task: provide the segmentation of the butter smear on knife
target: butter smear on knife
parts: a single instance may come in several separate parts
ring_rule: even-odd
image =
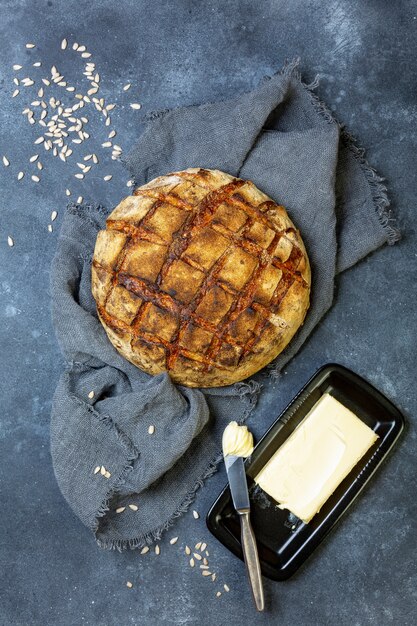
[[[252,434],[246,426],[238,425],[237,421],[231,421],[223,432],[222,442],[223,454],[224,456],[228,455],[242,457],[247,457],[251,455],[254,447]]]

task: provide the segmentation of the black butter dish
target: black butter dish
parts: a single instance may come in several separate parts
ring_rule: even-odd
[[[351,371],[337,364],[330,364],[321,368],[300,391],[261,439],[245,463],[251,504],[251,521],[256,537],[262,574],[274,580],[287,580],[307,559],[359,494],[396,442],[404,427],[404,418],[397,408],[382,394],[362,378]],[[306,523],[287,510],[278,508],[277,503],[255,483],[255,479],[266,464],[317,403],[325,393],[330,395],[352,412],[379,437],[337,487],[310,521]],[[243,559],[240,537],[240,523],[232,502],[229,488],[227,484],[208,513],[206,522],[211,533],[237,556]]]

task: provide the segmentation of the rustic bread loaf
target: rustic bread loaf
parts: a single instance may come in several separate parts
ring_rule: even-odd
[[[250,181],[239,179],[217,170],[193,168],[159,177],[136,189],[133,195],[124,199],[108,217],[105,230],[98,232],[92,268],[92,291],[97,304],[98,314],[111,342],[124,357],[150,374],[168,371],[173,380],[184,385],[206,387],[227,385],[245,379],[273,360],[286,346],[302,323],[309,305],[310,283],[310,265],[301,237],[282,206],[276,204]]]

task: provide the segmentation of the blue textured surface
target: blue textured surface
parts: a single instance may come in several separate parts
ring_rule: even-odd
[[[0,233],[0,373],[2,405],[0,444],[1,511],[0,516],[0,625],[78,625],[276,623],[283,626],[414,625],[417,612],[416,546],[417,542],[415,394],[417,317],[416,310],[417,260],[414,219],[416,191],[416,52],[417,8],[414,2],[316,2],[269,0],[259,3],[231,0],[226,3],[187,1],[150,3],[122,0],[39,2],[2,0],[0,82],[1,118],[0,155],[8,155],[10,167],[0,166],[2,198]],[[41,127],[29,126],[20,112],[37,94],[22,86],[18,97],[11,99],[14,62],[26,65],[17,75],[40,78],[55,63],[68,79],[81,73],[79,54],[58,49],[63,36],[87,46],[101,75],[101,94],[118,105],[111,115],[119,143],[127,152],[141,130],[139,120],[147,111],[226,97],[254,86],[262,76],[278,69],[285,59],[301,55],[303,75],[308,82],[318,72],[323,77],[318,93],[368,149],[368,159],[388,181],[394,208],[405,236],[397,246],[381,249],[339,279],[334,307],[283,376],[271,384],[262,398],[263,418],[250,426],[259,437],[314,370],[327,361],[338,361],[365,376],[399,406],[408,418],[409,428],[403,440],[353,508],[299,573],[287,583],[265,582],[267,612],[255,615],[242,564],[207,534],[203,516],[227,479],[223,468],[199,491],[195,506],[201,515],[196,521],[189,511],[161,541],[161,555],[100,551],[62,499],[54,479],[49,452],[48,429],[51,397],[63,363],[49,318],[48,275],[57,235],[47,231],[51,210],[58,210],[57,227],[66,202],[64,189],[110,206],[126,193],[126,173],[101,145],[106,136],[103,121],[88,110],[91,143],[76,154],[97,151],[101,163],[81,182],[72,177],[77,168],[63,163],[32,143]],[[219,576],[214,584],[189,567],[182,548],[202,540],[208,543],[210,566]],[[27,160],[38,152],[44,165],[39,184],[29,180],[36,167]],[[224,581],[231,591],[215,598]],[[132,111],[129,102],[141,102],[143,111]],[[38,47],[27,51],[23,44],[33,41]],[[110,184],[101,179],[108,173],[115,174]],[[20,183],[16,179],[19,169],[27,173]],[[7,235],[13,236],[15,247],[7,246]],[[178,544],[168,544],[173,535],[179,535]],[[128,92],[121,91],[127,81],[133,84]],[[30,67],[39,59],[43,68]]]

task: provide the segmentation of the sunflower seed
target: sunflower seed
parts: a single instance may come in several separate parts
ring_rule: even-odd
[[[174,537],[170,540],[170,544],[173,545],[178,541],[178,537]]]
[[[72,48],[74,51],[78,49],[79,45],[79,44],[75,42],[72,46]]]
[[[191,567],[194,567],[195,566],[195,562],[193,558],[190,558],[190,559],[189,563]]]
[[[98,164],[99,161],[97,156],[94,154],[93,153],[92,158],[94,163],[97,164]]]
[[[40,182],[40,178],[38,176],[34,175],[31,176],[32,181],[37,182],[37,183]]]
[[[25,86],[31,86],[35,83],[34,82],[33,80],[29,78],[26,78],[22,80],[22,82],[24,85]]]
[[[102,465],[100,469],[100,473],[104,476],[106,472],[106,468]]]
[[[21,69],[22,69],[23,66],[18,64],[15,64],[11,67],[13,67],[13,70],[17,71]]]
[[[193,555],[198,561],[202,560],[202,558],[200,554],[198,553],[193,553]]]
[[[199,517],[200,517],[198,512],[195,510],[193,510],[193,515],[194,519],[199,519]]]
[[[126,91],[130,89],[131,85],[131,83],[126,84],[123,88],[123,91]]]
[[[130,504],[128,505],[130,509],[136,512],[138,510],[138,506],[134,504]]]
[[[3,156],[2,158],[4,166],[7,167],[10,165],[10,162],[6,156]]]
[[[105,124],[106,126],[110,126],[111,122],[111,121],[110,117],[107,117],[106,121],[105,119]]]
[[[195,549],[199,550],[201,547],[201,542],[200,542],[195,545]]]
[[[84,174],[80,173],[78,173],[74,175],[77,179],[84,179]]]
[[[225,585],[223,586],[225,591],[228,592],[230,591],[230,589],[228,585],[227,584],[223,584]]]
[[[110,147],[112,146],[112,142],[108,141],[107,141],[103,143],[102,142],[102,147]]]
[[[88,393],[88,398],[93,399],[95,395],[95,393],[93,390]],[[55,212],[54,212],[55,214],[57,213]],[[55,216],[56,218],[56,215]]]
[[[205,552],[206,556],[209,556],[209,553],[207,549]]]
[[[44,137],[42,136],[38,137],[34,142],[35,145],[43,143],[44,139]]]
[[[93,473],[96,474],[100,472],[100,466],[96,466],[96,468],[95,468]]]
[[[208,565],[208,560],[205,558],[203,558],[203,563],[204,565]]]
[[[204,564],[202,565],[200,565],[200,569],[206,570],[208,569],[208,565]]]
[[[11,247],[15,246],[14,245],[14,241],[11,236],[8,236],[7,241],[8,241],[8,245]]]
[[[111,477],[111,473],[108,471],[106,471],[104,475],[106,479],[110,478]]]
[[[13,83],[18,86],[19,86],[20,82],[18,78],[17,80],[16,76],[14,79],[13,77]]]
[[[81,196],[80,195],[77,199],[77,203],[80,204],[83,202],[83,197]]]
[[[65,192],[67,196],[70,196],[71,195],[71,191],[68,189],[66,189]]]
[[[15,89],[12,94],[12,98],[16,97],[20,92],[19,89]]]
[[[89,58],[91,57],[91,53],[87,52],[83,52],[81,55],[82,58]]]
[[[216,594],[216,597],[220,597],[222,594],[219,590]]]
[[[141,549],[140,554],[144,554],[148,553],[150,548],[148,547],[150,546],[146,546]]]
[[[158,555],[160,554],[160,547],[161,546],[157,545],[155,547],[155,554]]]
[[[50,81],[48,79],[42,78],[42,81],[45,85],[50,86]]]
[[[112,175],[107,175],[105,176],[104,176],[103,180],[106,181],[110,181],[112,179]]]
[[[43,168],[43,167],[42,163],[38,161],[37,164],[37,166],[38,170],[42,170]]]
[[[123,510],[124,512],[126,507],[120,507],[115,510],[117,514],[119,514],[123,512]]]
[[[33,62],[33,67],[39,67],[41,66],[41,62],[35,62],[34,64]]]
[[[113,130],[109,133],[108,138],[110,139],[115,137],[116,136],[116,132],[117,131]]]
[[[202,552],[206,549],[207,545],[206,543],[202,543],[201,546],[201,550]]]
[[[17,179],[20,180],[24,177],[24,172],[22,171],[20,171],[17,176]]]
[[[37,154],[33,155],[31,158],[30,156],[29,162],[33,163],[34,162],[38,159],[39,155]]]
[[[186,555],[190,555],[191,553],[191,551],[189,547],[187,546],[185,546],[185,553]]]
[[[128,187],[132,187],[134,185],[134,181],[133,180],[129,180],[128,182],[127,180],[126,186]]]
[[[206,576],[211,576],[211,572],[207,570],[204,570],[201,572],[203,576],[208,577]]]
[[[128,588],[132,588],[133,586],[132,582],[128,581],[127,580],[126,585]]]
[[[26,48],[31,49],[35,47],[35,44],[31,43],[27,43],[26,46]]]
[[[49,224],[48,226],[48,230],[51,234],[53,232],[53,228],[51,224]]]
[[[214,582],[216,579],[216,575],[214,572],[211,577],[211,580]]]
[[[148,428],[148,434],[152,435],[152,433],[153,435],[155,431],[155,427],[154,425],[150,425]]]
[[[130,107],[135,110],[139,110],[141,107],[142,106],[138,103],[132,103],[131,102]]]
[[[61,43],[61,49],[64,50],[67,48],[67,39],[64,38]]]

